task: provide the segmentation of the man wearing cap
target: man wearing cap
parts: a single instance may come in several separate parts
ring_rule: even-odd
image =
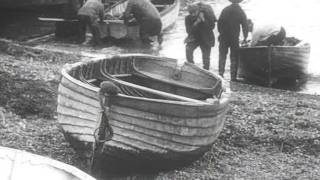
[[[243,35],[245,42],[248,35],[248,30],[247,17],[245,13],[239,4],[242,0],[229,0],[232,4],[223,9],[219,18],[218,23],[218,30],[220,34],[219,39],[220,44],[219,45],[219,73],[222,77],[224,75],[226,59],[227,54],[230,47],[230,65],[231,81],[236,81],[238,65],[238,53],[239,45],[240,25],[242,28]]]
[[[193,3],[188,6],[189,15],[185,17],[185,24],[186,30],[188,35],[185,41],[186,45],[186,58],[189,63],[194,63],[193,57],[193,53],[196,48],[200,47],[202,53],[203,67],[204,69],[209,70],[210,66],[210,59],[211,49],[215,43],[215,39],[213,31],[215,24],[217,20],[214,14],[214,12],[210,5],[205,4],[201,2],[197,3]]]
[[[126,24],[129,24],[129,20],[130,20],[132,16],[136,19],[139,25],[140,29],[140,39],[145,43],[150,43],[151,41],[149,37],[152,36],[157,36],[159,44],[163,43],[162,42],[162,37],[161,33],[162,25],[160,14],[158,10],[156,8],[150,1],[151,0],[129,0],[124,14],[124,20]]]

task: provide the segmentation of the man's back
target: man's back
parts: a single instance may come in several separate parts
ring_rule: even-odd
[[[245,35],[249,34],[248,33],[247,18],[245,13],[242,9],[237,3],[234,3],[224,8],[219,18],[218,23],[218,30],[221,36],[226,37],[232,38],[232,39],[236,38],[238,39],[239,38],[240,30],[240,26],[241,24]]]
[[[129,17],[131,13],[137,20],[137,21],[141,21],[143,19],[160,19],[160,15],[158,11],[155,7],[150,1],[151,0],[129,0],[128,3],[127,8],[125,13],[125,17]]]
[[[102,3],[98,0],[89,0],[79,9],[78,14],[79,15],[85,15],[90,16],[93,21],[100,19],[98,18],[103,19],[104,17],[104,7]]]
[[[214,29],[215,25],[215,23],[217,20],[213,10],[211,6],[207,4],[200,2],[198,5],[200,9],[200,11],[204,12],[205,18],[206,22],[207,20],[208,28],[213,29]]]

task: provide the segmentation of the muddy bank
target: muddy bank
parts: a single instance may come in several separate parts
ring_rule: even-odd
[[[320,162],[320,96],[303,95],[292,92],[259,87],[237,83],[233,83],[229,86],[233,92],[229,111],[227,117],[225,126],[217,141],[208,153],[190,166],[183,168],[152,175],[134,175],[131,179],[145,178],[150,179],[233,179],[237,178],[250,179],[320,179]],[[78,61],[85,58],[68,54],[50,53],[50,51],[41,51],[35,54],[27,52],[34,52],[22,46],[21,53],[10,53],[7,47],[5,53],[0,53],[0,82],[1,88],[0,105],[6,119],[0,119],[0,145],[19,149],[50,157],[73,165],[87,171],[84,161],[77,156],[63,136],[55,117],[56,107],[57,86],[59,81],[59,72],[63,64]]]

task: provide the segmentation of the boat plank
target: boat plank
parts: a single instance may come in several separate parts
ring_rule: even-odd
[[[68,115],[80,118],[81,119],[85,119],[93,121],[97,121],[96,120],[98,116],[97,114],[93,114],[85,112],[78,111],[77,109],[73,109],[69,107],[64,106],[60,104],[59,105],[57,109],[57,112],[65,115]]]
[[[220,122],[221,122],[221,118],[224,114],[223,113],[219,114],[217,114],[217,116],[212,117],[186,118],[182,118],[162,115],[136,110],[130,108],[122,107],[114,107],[116,108],[111,108],[112,113],[113,113],[112,117],[118,118],[125,117],[125,121],[132,123],[138,123],[145,123],[146,127],[148,125],[148,121],[151,124],[155,124],[163,126],[167,125],[168,126],[184,128],[193,129],[200,129],[204,130],[207,128],[209,129],[215,126]]]

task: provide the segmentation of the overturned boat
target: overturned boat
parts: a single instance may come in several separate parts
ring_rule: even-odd
[[[64,66],[62,73],[62,78],[59,86],[58,105],[58,120],[64,132],[66,138],[82,157],[98,159],[100,165],[95,167],[104,171],[115,172],[163,169],[179,166],[194,161],[210,149],[223,127],[228,106],[229,93],[225,91],[221,78],[192,64],[186,63],[182,66],[178,65],[175,59],[166,58],[137,54],[130,54],[126,55],[116,56],[84,63],[82,62]],[[119,90],[118,95],[110,95],[101,93],[102,89],[98,88],[105,82],[112,82]],[[104,121],[103,131],[108,137],[101,137],[97,135]],[[100,141],[100,150],[95,153],[95,148]],[[106,120],[101,120],[104,115]],[[103,103],[102,99],[108,99]]]
[[[310,50],[310,43],[300,43],[299,45],[289,46],[264,46],[246,47],[240,48],[239,53],[240,58],[239,65],[239,76],[244,78],[250,81],[259,82],[263,85],[271,86],[280,80],[291,80],[302,79],[307,76],[307,70],[309,62]]]
[[[0,166],[1,170],[0,177],[1,180],[24,180],[28,179],[37,180],[44,180],[42,179],[51,180],[95,180],[94,178],[74,167],[58,161],[48,158],[33,154],[23,151],[15,149],[4,147],[0,147]]]

